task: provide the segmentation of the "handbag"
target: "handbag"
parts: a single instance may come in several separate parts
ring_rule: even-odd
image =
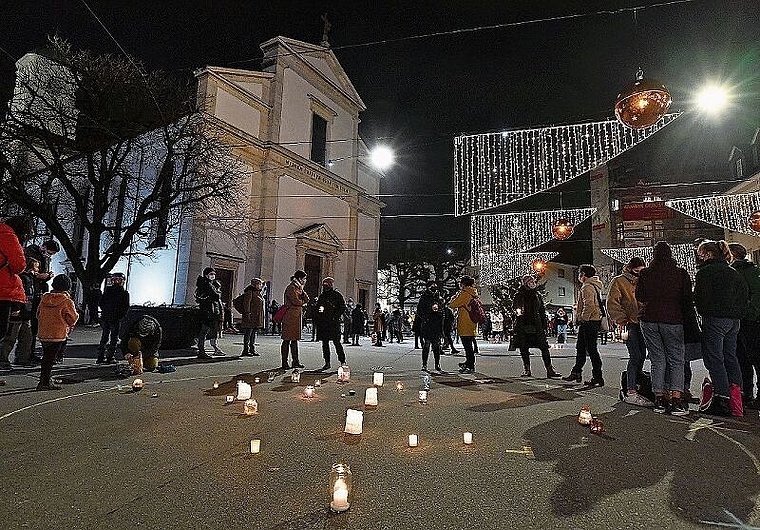
[[[274,315],[272,319],[275,323],[281,323],[284,319],[286,313],[289,308],[289,306],[283,304],[277,311]]]
[[[594,286],[597,295],[597,299],[599,306],[601,315],[600,330],[604,332],[609,332],[610,328],[609,320],[607,317],[605,308],[602,302],[599,290]]]

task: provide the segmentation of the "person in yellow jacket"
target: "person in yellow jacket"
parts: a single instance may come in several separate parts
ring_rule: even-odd
[[[473,278],[469,276],[463,276],[460,280],[460,290],[448,304],[450,308],[457,311],[457,332],[460,337],[466,356],[465,362],[461,364],[460,373],[466,374],[474,372],[475,358],[475,338],[478,333],[477,324],[471,320],[468,309],[473,299],[478,298],[478,293],[474,286],[475,282]]]
[[[79,317],[69,293],[72,287],[71,281],[67,275],[59,274],[52,281],[52,292],[44,294],[38,307],[37,314],[39,323],[38,336],[42,344],[43,356],[39,383],[36,390],[58,390],[61,388],[51,384],[51,371],[57,357],[62,356],[66,343],[67,338],[73,329]]]

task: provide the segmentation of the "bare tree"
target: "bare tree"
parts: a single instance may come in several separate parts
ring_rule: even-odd
[[[429,271],[420,263],[405,261],[395,263],[389,263],[386,268],[379,271],[379,274],[382,278],[385,292],[381,294],[386,298],[397,300],[402,309],[408,299],[413,299],[423,291],[425,286],[425,278]]]
[[[0,208],[24,211],[38,218],[59,242],[84,286],[100,283],[126,254],[136,254],[150,258],[154,249],[168,245],[177,233],[176,227],[184,220],[191,222],[210,218],[209,212],[225,212],[223,216],[247,227],[244,214],[235,212],[248,202],[241,199],[247,170],[223,139],[223,133],[203,111],[204,101],[199,101],[194,79],[176,79],[162,72],[145,72],[142,66],[131,59],[76,50],[63,40],[53,37],[47,50],[20,59],[13,98],[0,124]]]

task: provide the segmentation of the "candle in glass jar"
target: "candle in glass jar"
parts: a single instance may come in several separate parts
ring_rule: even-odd
[[[244,402],[244,411],[243,411],[245,415],[252,415],[257,414],[258,410],[258,405],[256,401],[257,400],[249,399]]]
[[[418,445],[418,435],[414,434],[410,434],[408,437],[408,441],[409,447],[417,447]]]
[[[305,387],[304,392],[304,396],[307,398],[312,398],[314,395],[314,386],[310,385],[309,385]]]
[[[213,389],[218,389],[219,387],[219,383],[218,381],[214,381],[213,384]]]
[[[321,379],[317,379],[316,381],[315,379],[314,386],[317,387],[321,387]]]
[[[347,485],[344,480],[339,479],[335,483],[331,508],[336,511],[343,511],[347,510],[349,506],[348,499],[348,490]]]
[[[383,386],[384,378],[384,374],[381,372],[375,372],[373,375],[373,384],[376,386]]]
[[[427,404],[427,398],[428,392],[424,390],[420,390],[422,391],[419,391],[419,402],[423,404]]]
[[[396,391],[398,392],[402,392],[404,388],[402,381],[397,381],[396,384]]]
[[[377,388],[371,387],[366,389],[365,394],[365,405],[370,406],[378,406],[378,399]]]
[[[260,379],[259,377],[255,377],[254,382],[255,383],[257,384],[260,383]]]
[[[464,444],[468,445],[473,443],[473,436],[471,432],[464,432],[463,434],[463,438]]]
[[[258,454],[260,451],[260,446],[261,442],[259,439],[255,439],[250,441],[250,450],[251,454]]]
[[[226,403],[229,404],[233,403],[235,399],[235,396],[229,395],[227,395],[226,398]]]

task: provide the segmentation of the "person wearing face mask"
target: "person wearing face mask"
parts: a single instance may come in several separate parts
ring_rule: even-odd
[[[254,278],[248,287],[244,289],[242,319],[240,325],[243,335],[243,348],[241,356],[258,356],[255,347],[256,334],[257,330],[264,328],[264,319],[265,301],[262,293],[263,287],[263,281],[259,278]]]
[[[440,315],[435,315],[435,320],[432,324],[428,323],[433,316],[433,306],[435,305],[439,308],[445,306],[439,292],[439,287],[436,281],[428,281],[427,288],[421,295],[416,308],[415,324],[418,328],[420,337],[422,341],[422,355],[423,361],[422,370],[427,371],[427,360],[431,346],[429,337],[437,335],[440,339],[442,332],[437,329],[437,321]],[[431,325],[436,329],[430,330],[425,329]],[[436,360],[436,366],[440,362]],[[440,348],[438,348],[439,354],[440,358]]]
[[[206,267],[196,281],[195,301],[199,306],[201,327],[197,338],[198,358],[203,359],[209,359],[213,358],[205,351],[205,342],[207,337],[216,355],[225,355],[218,347],[217,341],[220,333],[223,319],[223,313],[221,285],[216,279],[215,269],[211,267]]]
[[[345,364],[346,358],[341,341],[341,320],[346,310],[346,304],[342,294],[334,288],[334,279],[330,277],[325,277],[322,283],[322,292],[317,299],[315,321],[317,328],[317,338],[321,341],[324,361],[324,365],[320,370],[327,370],[331,368],[330,342],[334,344],[339,364]]]
[[[309,302],[309,296],[305,291],[307,273],[302,270],[297,270],[291,278],[291,281],[284,293],[284,303],[287,307],[282,323],[281,339],[282,337],[281,351],[282,369],[305,367],[299,361],[298,341],[301,339],[303,306]],[[291,366],[288,365],[288,352],[290,352],[291,360]]]
[[[644,259],[634,255],[624,267],[622,274],[613,278],[610,284],[607,302],[607,313],[612,320],[627,331],[627,338],[625,342],[629,355],[626,373],[626,388],[621,389],[626,403],[644,407],[652,407],[653,403],[637,392],[637,379],[642,370],[646,356],[646,350],[644,339],[638,319],[640,305],[636,299],[635,290],[640,273],[645,267]]]
[[[102,333],[98,351],[97,364],[108,363],[113,363],[117,344],[121,320],[126,316],[130,305],[130,297],[124,286],[125,277],[123,273],[118,272],[111,274],[111,285],[105,288],[104,292],[99,301],[101,312],[101,321]]]
[[[542,296],[536,289],[536,282],[533,276],[527,275],[523,277],[523,284],[519,289],[513,301],[513,309],[517,315],[515,326],[514,345],[519,348],[524,367],[521,377],[532,377],[529,348],[536,348],[540,350],[547,373],[547,378],[561,377],[561,374],[555,371],[552,365],[549,348],[546,336],[546,330],[548,326],[548,319]]]

